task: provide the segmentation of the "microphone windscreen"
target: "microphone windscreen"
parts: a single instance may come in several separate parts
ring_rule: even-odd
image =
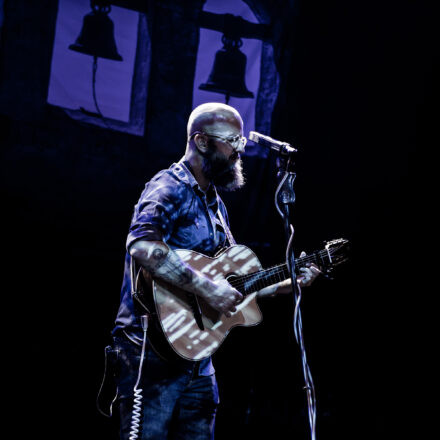
[[[258,143],[259,139],[259,137],[257,133],[253,131],[250,131],[249,134],[249,140],[251,140],[253,142]]]

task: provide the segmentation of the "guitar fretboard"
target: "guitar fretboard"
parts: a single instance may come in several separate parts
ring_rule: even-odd
[[[251,274],[233,277],[232,279],[228,280],[230,284],[245,296],[269,286],[279,283],[290,277],[290,274],[286,263],[261,270]],[[297,275],[300,274],[299,269],[309,263],[313,263],[321,267],[328,264],[329,258],[327,250],[323,250],[307,256],[298,258],[295,261],[295,271]]]

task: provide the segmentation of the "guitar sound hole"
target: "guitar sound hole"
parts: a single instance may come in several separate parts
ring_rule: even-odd
[[[225,276],[226,281],[233,287],[237,289],[243,296],[243,297],[242,301],[239,302],[241,303],[243,301],[245,296],[245,293],[243,293],[243,289],[241,288],[239,289],[236,282],[238,279],[239,277],[240,276],[234,273],[230,273]]]
[[[234,282],[238,279],[238,275],[234,273],[230,273],[225,276],[226,281],[233,286],[234,286]]]

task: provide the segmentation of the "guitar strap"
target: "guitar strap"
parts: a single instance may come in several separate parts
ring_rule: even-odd
[[[220,205],[218,204],[217,214],[226,236],[226,237],[230,247],[236,244],[236,242],[233,237],[228,226],[227,225],[225,220],[222,214],[220,209]],[[187,160],[181,162],[187,169],[190,173],[194,175],[194,173],[190,164]]]
[[[232,246],[236,244],[236,242],[232,235],[231,231],[230,231],[229,227],[228,227],[219,207],[217,211],[219,219],[225,232],[227,239],[229,243],[229,246]]]
[[[136,291],[135,290],[135,284],[134,280],[136,279],[136,274],[134,258],[131,255],[130,257],[130,271],[131,277],[130,275],[131,291],[132,294],[133,296]]]
[[[138,304],[142,307],[147,314],[151,314],[150,310],[148,308],[142,299],[142,298],[138,291],[136,290],[137,280],[140,269],[136,269],[136,264],[133,257],[131,255],[130,258],[130,273],[131,293],[132,299],[136,300]]]

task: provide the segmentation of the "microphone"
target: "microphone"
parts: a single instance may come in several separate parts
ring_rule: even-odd
[[[264,147],[269,148],[279,153],[280,155],[287,156],[293,155],[293,154],[298,152],[298,150],[287,143],[276,140],[268,136],[258,133],[259,132],[250,131],[249,136],[249,140],[255,143]]]

